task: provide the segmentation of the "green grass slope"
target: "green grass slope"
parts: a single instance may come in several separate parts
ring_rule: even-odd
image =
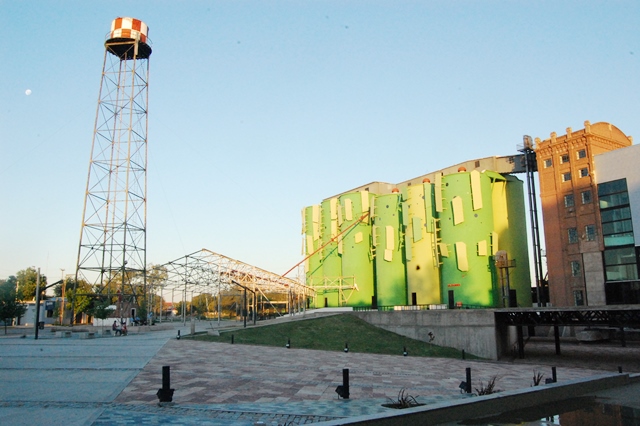
[[[298,348],[337,351],[343,351],[347,342],[350,352],[402,355],[405,347],[410,356],[461,358],[461,351],[452,348],[442,347],[396,334],[371,325],[355,316],[348,313],[318,318],[284,322],[283,323],[222,332],[220,336],[198,335],[192,337],[197,340],[230,343],[233,334],[235,344],[245,344],[284,347],[290,339],[291,348]]]

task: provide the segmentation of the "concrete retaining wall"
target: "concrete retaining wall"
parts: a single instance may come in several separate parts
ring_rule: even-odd
[[[373,325],[410,338],[428,342],[430,338],[429,331],[435,336],[433,343],[439,346],[452,347],[486,359],[497,360],[500,355],[509,349],[509,330],[498,329],[495,319],[494,311],[490,309],[474,310],[457,309],[453,310],[393,311],[357,311],[352,314]]]

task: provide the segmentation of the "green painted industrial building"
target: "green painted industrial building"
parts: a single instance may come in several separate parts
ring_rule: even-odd
[[[310,301],[311,307],[392,307],[396,309],[409,309],[413,306],[439,308],[447,306],[472,307],[531,306],[531,282],[528,257],[523,182],[510,173],[521,171],[513,157],[490,157],[471,161],[396,184],[375,182],[326,199],[319,204],[304,208],[305,267],[307,284],[315,289],[315,294]]]

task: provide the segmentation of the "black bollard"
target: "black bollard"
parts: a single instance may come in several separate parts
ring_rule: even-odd
[[[347,353],[349,352],[348,343],[349,342],[345,342],[344,352]]]
[[[343,384],[338,386],[335,391],[337,393],[339,398],[341,397],[345,399],[349,399],[350,394],[349,389],[349,369],[343,369]]]
[[[466,369],[466,383],[465,392],[469,394],[473,393],[472,392],[471,375],[471,369],[472,368],[468,367]]]
[[[465,352],[466,351],[462,350],[462,359],[464,360],[466,359]]]
[[[408,352],[406,348],[407,347],[403,347],[403,356],[406,356],[404,357],[408,356]]]
[[[231,338],[231,344],[234,344],[234,336],[232,333]]]
[[[621,375],[623,372],[622,366],[618,366],[618,371]]]
[[[552,377],[553,383],[557,383],[557,378],[556,367],[552,367]]]
[[[160,403],[165,402],[172,402],[172,397],[175,389],[171,389],[170,382],[170,366],[162,366],[162,388],[158,389],[157,396]]]
[[[285,346],[287,349],[291,347],[290,340],[291,339],[288,339],[287,344]]]
[[[178,339],[176,340],[180,340],[180,336],[181,338],[180,334],[180,330],[178,330],[178,333],[176,338]]]

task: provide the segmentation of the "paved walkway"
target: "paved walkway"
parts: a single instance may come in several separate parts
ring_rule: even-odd
[[[180,424],[253,425],[260,420],[268,425],[304,424],[386,411],[382,404],[396,399],[402,390],[425,403],[468,398],[460,393],[458,386],[465,377],[465,368],[471,367],[474,388],[478,388],[493,377],[498,377],[497,389],[513,390],[531,386],[534,369],[551,377],[551,365],[557,365],[558,381],[580,378],[616,371],[616,358],[594,363],[591,357],[570,359],[570,345],[563,346],[563,356],[551,359],[557,363],[545,364],[545,344],[553,352],[553,343],[540,341],[527,347],[527,353],[535,347],[544,354],[523,361],[493,362],[333,352],[201,342],[175,338],[178,329],[184,337],[189,331],[189,325],[174,330],[90,339],[55,339],[43,332],[37,341],[32,338],[0,338],[0,416],[5,424],[132,425]],[[156,393],[162,383],[162,368],[165,364],[171,367],[171,386],[175,389],[174,404],[158,405]],[[630,353],[631,364],[625,364],[625,371],[640,371],[638,349],[601,346],[595,352]],[[335,389],[342,381],[342,368],[349,368],[351,399],[338,399]],[[208,325],[198,322],[198,329]]]

